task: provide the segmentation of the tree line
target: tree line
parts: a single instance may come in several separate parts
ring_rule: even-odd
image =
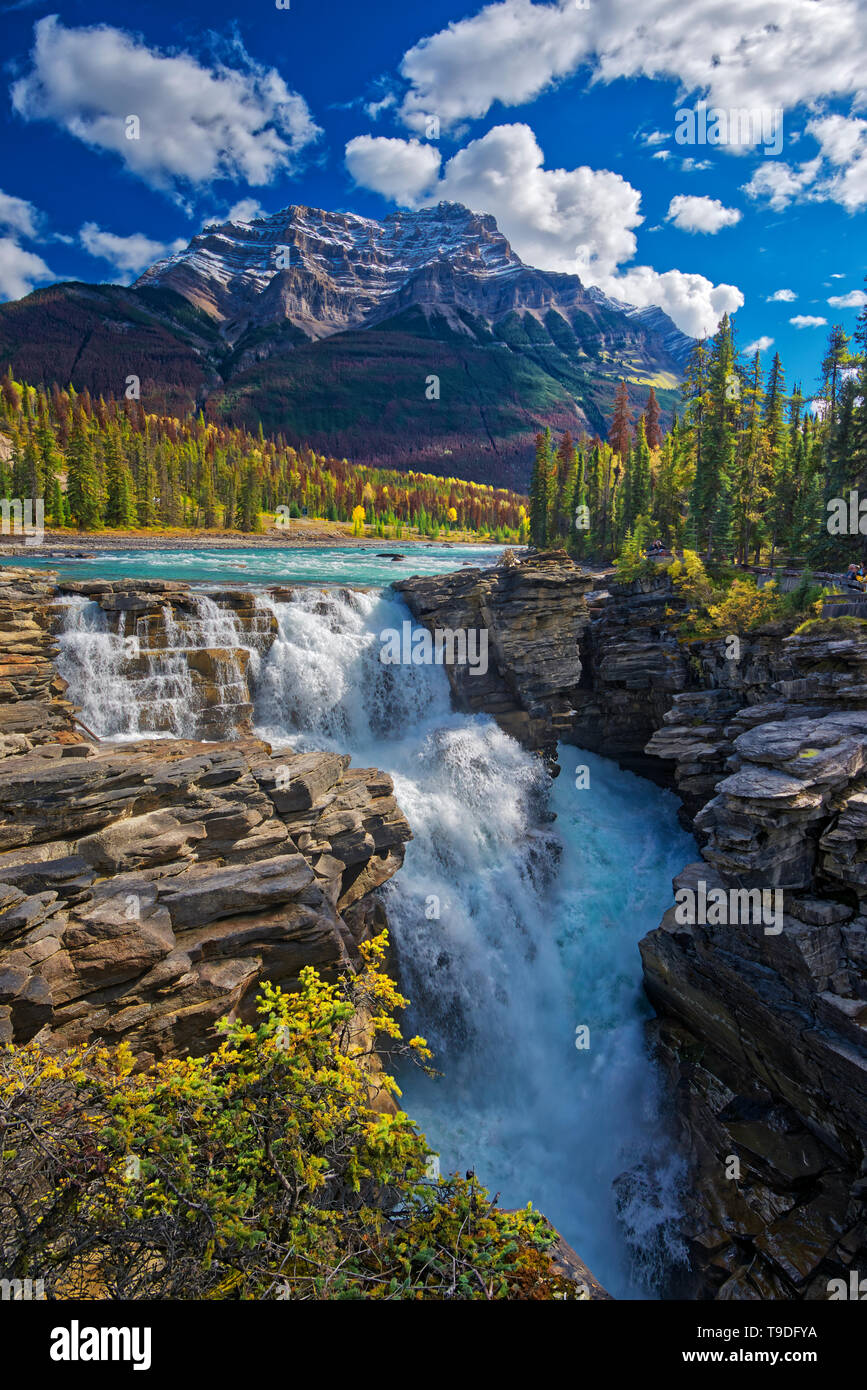
[[[525,498],[509,490],[429,474],[364,467],[289,445],[280,433],[273,437],[205,420],[201,413],[186,419],[146,413],[139,400],[92,399],[87,390],[54,387],[49,391],[16,381],[8,373],[0,382],[0,447],[0,498],[43,500],[47,525],[73,526],[79,529],[183,527],[206,530],[219,527],[253,533],[262,529],[262,516],[286,508],[284,515],[353,523],[357,534],[368,524],[378,535],[400,537],[406,527],[431,538],[455,528],[506,542],[527,538]]]
[[[672,549],[691,548],[709,564],[794,562],[827,570],[867,556],[867,312],[864,308],[851,338],[839,325],[832,328],[820,366],[816,389],[807,397],[800,382],[787,387],[782,360],[777,352],[765,371],[759,350],[744,362],[737,351],[733,322],[725,314],[712,338],[697,342],[689,362],[682,391],[682,406],[667,433],[661,430],[659,407],[652,387],[644,410],[634,419],[625,381],[617,388],[608,438],[574,442],[568,432],[557,443],[548,430],[537,436],[530,500],[530,537],[536,546],[566,545],[574,557],[604,561],[641,554],[648,541],[657,537]]]

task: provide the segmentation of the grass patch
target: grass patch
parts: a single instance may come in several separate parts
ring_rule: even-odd
[[[793,635],[856,636],[867,630],[867,619],[847,615],[834,618],[811,618],[804,622],[794,629]]]

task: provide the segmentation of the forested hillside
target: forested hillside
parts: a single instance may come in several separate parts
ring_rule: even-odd
[[[7,377],[0,381],[0,437],[9,441],[0,456],[0,497],[44,499],[46,524],[92,531],[104,528],[221,527],[253,532],[262,529],[262,513],[313,517],[352,523],[358,534],[368,524],[377,534],[399,536],[407,525],[430,537],[452,527],[501,540],[516,539],[526,530],[524,498],[510,491],[427,474],[360,467],[289,445],[281,434],[268,438],[260,425],[257,433],[205,421],[202,414],[184,420],[146,413],[139,400],[92,399],[87,391],[54,388],[50,393]]]

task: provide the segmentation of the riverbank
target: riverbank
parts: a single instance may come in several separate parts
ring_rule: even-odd
[[[97,532],[46,529],[41,545],[0,544],[0,555],[31,557],[48,549],[59,552],[101,552],[120,549],[185,549],[192,545],[200,548],[251,549],[322,548],[341,547],[400,552],[406,549],[436,546],[478,545],[497,549],[502,548],[502,542],[464,532],[449,533],[449,539],[434,541],[425,536],[404,534],[400,539],[354,535],[349,524],[299,518],[283,526],[272,526],[260,533],[244,533],[234,530],[169,528],[141,530],[108,529]]]

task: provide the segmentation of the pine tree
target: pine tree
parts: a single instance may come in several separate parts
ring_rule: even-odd
[[[714,339],[710,356],[707,383],[707,411],[691,500],[691,521],[698,542],[704,551],[707,563],[728,553],[731,545],[732,491],[739,392],[732,387],[738,377],[734,370],[734,343],[728,314],[724,314]]]
[[[255,462],[249,462],[245,469],[243,482],[239,499],[239,530],[246,532],[257,532],[262,530],[260,514],[260,492]]]
[[[761,462],[763,445],[762,426],[762,407],[764,392],[760,354],[758,350],[754,355],[750,372],[742,374],[742,396],[741,425],[738,436],[733,483],[733,525],[736,556],[741,565],[748,564],[750,548],[754,540],[755,528],[763,523],[759,499]]]
[[[550,427],[536,436],[536,452],[531,482],[530,503],[530,534],[532,544],[538,548],[544,548],[548,542],[548,522],[550,497],[555,478]]]
[[[646,432],[645,418],[641,416],[638,421],[633,453],[634,457],[633,498],[635,517],[649,512],[651,496],[651,451]]]
[[[618,455],[624,465],[629,453],[631,442],[631,423],[632,419],[628,395],[628,391],[625,380],[621,379],[616,389],[614,401],[612,422],[608,434],[608,440],[614,453]]]
[[[653,387],[651,385],[643,417],[647,442],[650,449],[655,450],[661,446],[663,437],[660,425],[660,410],[657,398]]]
[[[867,303],[859,315],[854,337],[859,349],[858,385],[855,404],[852,475],[854,480],[854,485],[860,492],[862,499],[867,495]]]
[[[704,488],[705,464],[704,450],[707,418],[710,404],[708,390],[710,355],[706,339],[702,339],[695,346],[688,362],[682,393],[685,403],[684,423],[686,434],[686,443],[692,462],[693,483],[690,495],[688,526],[688,535],[692,549],[697,549],[701,544],[698,514],[692,503],[702,496]]]
[[[773,565],[777,542],[781,532],[785,530],[791,519],[791,481],[788,475],[788,436],[785,418],[785,383],[780,355],[776,352],[767,383],[763,421],[763,453],[762,498],[770,539],[770,564]]]
[[[101,500],[98,475],[94,459],[93,449],[83,409],[78,406],[73,417],[73,426],[67,453],[67,492],[71,514],[81,530],[96,530],[102,526]]]

